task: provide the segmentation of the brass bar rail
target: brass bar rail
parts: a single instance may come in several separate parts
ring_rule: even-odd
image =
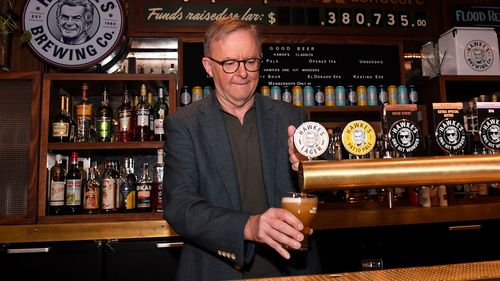
[[[446,156],[424,157],[381,159],[340,160],[324,160],[302,161],[299,166],[299,181],[300,189],[304,192],[322,190],[354,189],[407,186],[475,183],[500,182],[500,155],[467,155],[465,156]]]

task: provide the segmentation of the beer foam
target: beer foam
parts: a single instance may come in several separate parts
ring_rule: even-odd
[[[313,203],[317,202],[317,198],[315,197],[310,198],[294,197],[283,197],[281,201],[283,203],[295,203],[306,202]]]

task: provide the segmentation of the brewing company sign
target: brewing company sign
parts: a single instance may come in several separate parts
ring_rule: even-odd
[[[32,35],[29,45],[32,49],[41,59],[54,66],[64,69],[81,69],[91,67],[99,63],[112,53],[121,42],[124,30],[124,15],[122,7],[118,0],[28,0],[24,6],[22,22],[24,31],[29,31]]]

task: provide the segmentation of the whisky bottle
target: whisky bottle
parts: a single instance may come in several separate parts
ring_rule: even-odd
[[[140,99],[136,111],[137,120],[136,131],[136,141],[149,141],[149,118],[150,114],[151,106],[147,101],[147,92],[146,85],[142,83],[140,93]]]
[[[152,184],[152,180],[149,175],[149,165],[146,161],[141,168],[141,176],[137,182],[136,189],[136,210],[143,212],[149,212],[152,210],[151,199]]]
[[[66,213],[71,214],[77,214],[82,212],[82,176],[79,168],[78,157],[78,152],[72,152],[70,159],[70,167],[67,174],[66,179],[65,201]]]
[[[152,93],[150,92],[148,92],[147,100],[149,105],[150,105],[149,116],[149,127],[148,140],[153,141],[154,139],[154,97]]]
[[[134,172],[134,163],[132,158],[125,158],[124,164],[125,164],[124,172],[121,177],[120,184],[119,193],[120,197],[119,204],[120,211],[125,212],[130,212],[135,210],[135,206],[136,178]]]
[[[95,214],[99,212],[100,199],[101,191],[101,185],[97,178],[98,176],[94,166],[90,166],[89,169],[89,179],[85,182],[83,190],[83,208],[85,213],[91,214]]]
[[[51,168],[50,173],[49,199],[49,215],[59,215],[63,213],[64,209],[65,187],[66,170],[62,163],[62,155],[56,153],[56,164]]]
[[[163,88],[159,88],[158,91],[158,99],[154,107],[154,139],[157,141],[164,141],[165,139],[164,125],[164,121],[168,114],[169,109],[168,106],[165,101],[164,98]]]
[[[118,188],[116,179],[112,168],[112,164],[110,160],[108,160],[105,165],[105,169],[103,173],[102,188],[101,211],[103,213],[113,213],[117,211],[117,196]]]
[[[152,208],[154,212],[163,212],[163,187],[164,165],[164,149],[158,149],[157,154],[157,162],[153,170],[153,184],[151,197],[152,199]]]
[[[72,108],[72,104],[70,101],[70,97],[66,97],[65,104],[67,105],[65,106],[67,115],[70,121],[69,141],[70,142],[75,142],[76,134],[76,124],[73,118]],[[71,104],[71,108],[70,106]]]
[[[68,115],[66,108],[66,102],[67,96],[61,95],[60,106],[60,111],[58,115],[53,119],[52,124],[52,131],[51,136],[53,142],[58,142],[62,143],[70,141],[70,132],[71,120]]]
[[[130,97],[130,93],[125,85],[124,88],[122,102],[118,110],[118,138],[117,138],[119,142],[128,142],[134,140],[135,126],[134,128],[135,123],[134,112],[131,101]]]
[[[107,91],[107,87],[105,84],[102,94],[102,98],[101,105],[97,108],[95,116],[96,124],[97,141],[102,142],[110,142],[113,128],[112,124],[113,114],[111,106],[109,104],[109,100]]]
[[[82,97],[81,101],[77,104],[76,108],[77,132],[76,138],[76,142],[91,142],[91,134],[92,114],[93,110],[92,105],[87,99],[88,89],[88,84],[83,82],[82,89]]]

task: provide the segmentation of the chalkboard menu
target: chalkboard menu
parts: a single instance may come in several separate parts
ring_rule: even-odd
[[[400,73],[399,45],[373,45],[305,44],[263,44],[263,62],[260,72],[260,85],[279,86],[309,85],[313,86],[344,85],[399,85],[401,80]],[[201,61],[203,54],[203,43],[183,43],[183,50],[183,69],[184,84],[190,86],[201,85],[214,85],[207,76],[202,66]]]

